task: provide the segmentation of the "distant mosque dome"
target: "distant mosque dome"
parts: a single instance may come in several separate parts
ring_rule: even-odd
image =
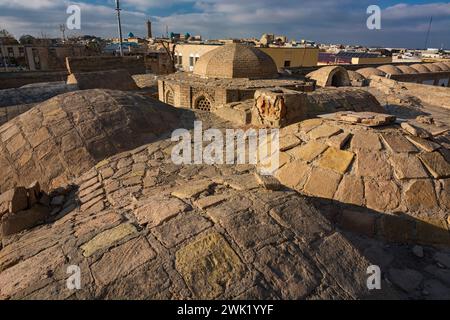
[[[135,37],[133,33],[131,31],[128,35],[128,38],[134,38]]]

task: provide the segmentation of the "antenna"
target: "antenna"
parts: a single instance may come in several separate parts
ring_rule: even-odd
[[[121,26],[120,11],[123,9],[120,9],[120,0],[116,0],[116,9],[115,9],[117,12],[118,26],[119,40],[119,44],[120,56],[123,56],[123,43],[122,30]]]
[[[429,27],[427,33],[425,45],[425,51],[428,47],[428,43],[431,29],[432,25],[433,17],[431,17],[430,20]]]
[[[65,40],[65,32],[66,28],[64,24],[61,24],[59,27],[60,30],[62,34],[62,41],[64,44]]]

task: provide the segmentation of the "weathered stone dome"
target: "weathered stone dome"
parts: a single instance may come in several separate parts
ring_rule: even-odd
[[[412,68],[409,66],[405,65],[401,65],[401,66],[396,67],[401,70],[404,74],[417,74],[419,73],[416,69]]]
[[[30,110],[18,116],[0,127],[0,193],[18,185],[26,186],[37,179],[45,190],[63,185],[71,179],[81,175],[98,162],[109,156],[137,147],[155,140],[163,133],[170,132],[179,125],[179,111],[153,99],[136,94],[117,91],[95,89],[79,91],[59,95],[37,105]]]
[[[436,62],[438,63],[433,63],[433,65],[435,65],[439,67],[442,71],[448,71],[450,70],[450,66],[446,64],[441,62]]]
[[[443,71],[438,65],[430,63],[426,64],[425,63],[425,67],[427,67],[432,72],[439,72]]]
[[[278,76],[277,68],[275,63],[271,57],[262,51],[255,47],[245,45],[241,44],[233,43],[215,49],[201,56],[194,68],[193,74],[207,78],[242,78],[257,79],[274,78]]]
[[[360,74],[366,78],[368,78],[372,75],[374,75],[383,77],[387,74],[386,73],[378,69],[370,67],[366,67],[368,68],[363,68],[356,71],[356,72]]]
[[[411,65],[410,67],[416,70],[420,73],[428,73],[432,71],[429,68],[423,64],[413,64],[415,65]]]
[[[394,75],[401,74],[402,74],[402,71],[398,68],[392,65],[385,65],[378,67],[378,69],[386,73]]]

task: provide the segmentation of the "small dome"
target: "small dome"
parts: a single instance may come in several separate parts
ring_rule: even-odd
[[[365,79],[365,77],[359,73],[355,71],[350,70],[346,71],[348,72],[349,77],[351,81],[364,81]]]
[[[428,63],[429,64],[425,64],[425,68],[426,67],[432,72],[442,72],[443,70],[438,66],[436,64]]]
[[[276,78],[278,74],[277,68],[275,63],[271,57],[262,51],[255,47],[235,43],[231,43],[220,47],[208,52],[200,57],[198,61],[195,65],[193,73],[201,77],[208,78],[240,78],[259,79]]]
[[[439,67],[442,71],[450,71],[450,65],[444,64],[446,63],[438,62],[437,63],[433,63],[433,65],[435,65]]]
[[[134,35],[131,31],[128,35],[128,38],[134,38]]]
[[[377,68],[378,69],[388,74],[396,75],[401,74],[403,74],[403,72],[398,68],[392,65],[384,65]]]
[[[397,68],[401,70],[404,74],[418,74],[419,72],[413,68],[409,67],[411,66],[404,65],[400,65],[402,66],[397,66]]]
[[[386,73],[378,69],[370,67],[366,67],[368,68],[363,68],[356,71],[356,72],[360,74],[366,78],[368,78],[372,75],[374,75],[383,77],[387,74]]]
[[[413,64],[415,65],[411,65],[410,67],[416,70],[420,73],[428,73],[432,71],[423,64]]]

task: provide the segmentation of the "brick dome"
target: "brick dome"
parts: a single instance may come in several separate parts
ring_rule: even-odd
[[[276,78],[278,74],[276,65],[272,58],[258,48],[241,44],[233,43],[215,49],[201,56],[199,60],[195,65],[193,73],[198,76],[206,78],[240,78],[259,79]]]

